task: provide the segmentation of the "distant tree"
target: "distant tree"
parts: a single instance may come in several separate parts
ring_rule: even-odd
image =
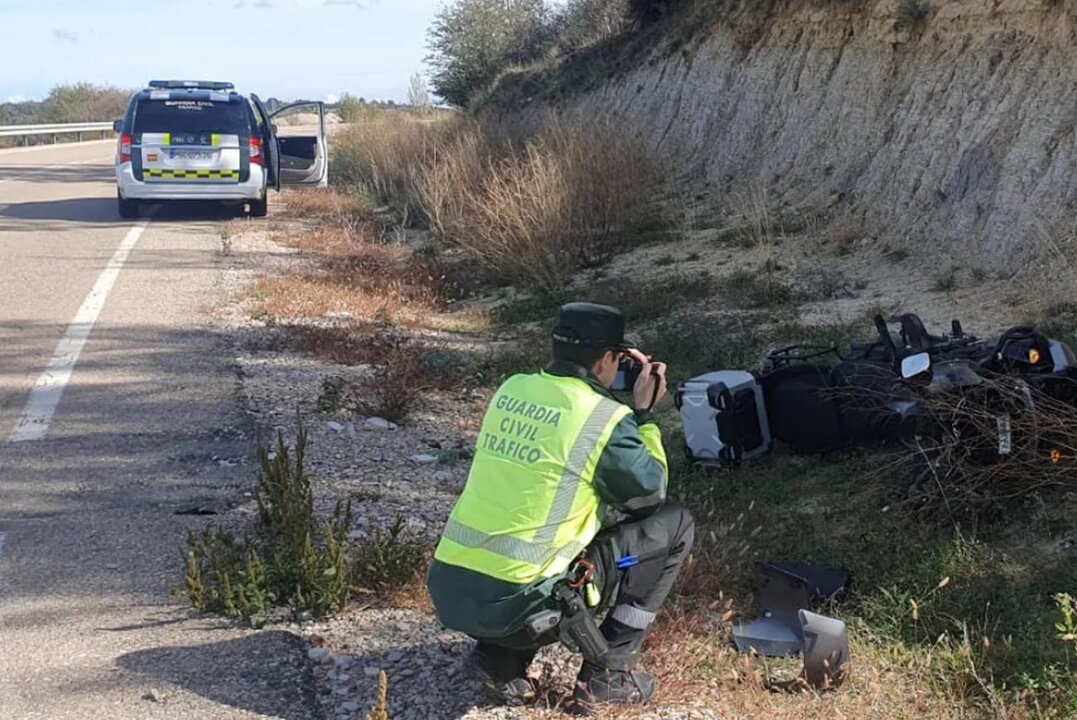
[[[40,120],[41,102],[26,101],[17,103],[0,103],[0,125],[33,124]]]
[[[426,80],[421,74],[417,73],[411,77],[408,95],[409,105],[414,109],[420,112],[425,112],[430,106],[428,85]]]
[[[361,98],[357,98],[349,93],[344,93],[341,97],[337,104],[337,112],[343,122],[348,123],[358,122],[368,116],[372,110],[366,101]]]
[[[61,123],[106,121],[121,118],[134,91],[121,89],[110,86],[97,86],[86,82],[72,85],[61,85],[53,88],[42,104],[40,118],[42,122]]]
[[[552,44],[554,37],[545,0],[455,0],[436,15],[428,32],[427,46],[430,52],[427,62],[431,70],[431,83],[436,94],[452,105],[464,106],[481,90],[486,87],[507,67],[532,61],[544,55]]]

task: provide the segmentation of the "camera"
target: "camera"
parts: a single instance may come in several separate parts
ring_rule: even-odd
[[[620,361],[617,373],[613,382],[611,390],[616,391],[631,391],[633,388],[642,370],[642,365],[631,356],[625,355]]]

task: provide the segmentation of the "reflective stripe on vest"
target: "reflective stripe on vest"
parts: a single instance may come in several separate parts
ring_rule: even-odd
[[[564,572],[572,560],[580,554],[597,533],[599,500],[591,484],[596,463],[616,424],[631,412],[626,406],[602,396],[579,379],[544,375],[512,377],[498,392],[486,416],[468,483],[448,522],[436,554],[438,559],[512,582],[525,583]],[[538,402],[553,403],[564,424],[548,432],[544,440],[534,432],[523,435],[525,441],[537,442],[527,453],[540,453],[544,459],[559,456],[556,476],[551,476],[543,461],[524,463],[524,456],[502,458],[484,448],[485,437],[512,415],[500,408],[506,397],[528,401],[528,409],[549,407]],[[512,472],[511,481],[507,481],[501,473]],[[570,439],[572,444],[565,454],[564,449]],[[576,433],[574,438],[563,435],[567,432]],[[528,503],[520,499],[526,493]]]

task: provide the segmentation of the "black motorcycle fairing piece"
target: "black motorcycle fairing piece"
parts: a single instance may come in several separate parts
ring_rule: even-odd
[[[848,432],[843,424],[839,404],[833,392],[833,380],[831,366],[820,363],[801,362],[782,366],[761,375],[760,379],[772,437],[786,444],[795,454],[816,454],[841,449],[848,446]]]
[[[1003,374],[1048,374],[1055,371],[1051,342],[1039,329],[1033,326],[1016,326],[1006,331],[997,341],[991,354],[982,361],[981,366],[986,371]]]

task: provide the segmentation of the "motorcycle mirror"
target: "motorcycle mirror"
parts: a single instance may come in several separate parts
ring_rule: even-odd
[[[903,378],[908,379],[914,378],[930,371],[931,367],[931,359],[929,353],[919,353],[904,358],[901,363],[901,373]]]
[[[803,651],[805,679],[810,686],[819,689],[825,689],[836,686],[844,679],[850,660],[849,640],[846,624],[838,619],[820,615],[801,609],[798,613],[804,639],[804,647]]]

